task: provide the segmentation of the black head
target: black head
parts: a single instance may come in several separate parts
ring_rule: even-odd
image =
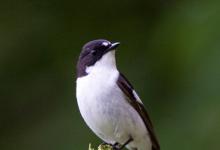
[[[103,55],[112,50],[116,49],[118,47],[120,43],[116,42],[117,43],[111,43],[110,41],[102,39],[97,39],[99,40],[94,40],[89,42],[84,45],[80,54],[77,66],[77,75],[78,77],[83,76],[87,74],[85,71],[86,67],[88,67],[94,65],[97,61],[101,59]]]

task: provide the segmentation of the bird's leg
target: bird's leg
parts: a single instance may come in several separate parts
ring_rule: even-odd
[[[104,142],[99,145],[108,145],[112,147],[113,149],[114,150],[120,150],[120,144],[117,142],[113,144],[108,143]]]
[[[131,136],[123,145],[122,144],[118,150],[121,150],[127,145],[134,140],[133,139]]]
[[[100,145],[111,145],[113,149],[114,150],[121,150],[127,145],[134,140],[133,139],[131,136],[123,145],[121,145],[117,142],[114,144],[109,144],[105,142],[104,142]]]
[[[120,145],[117,141],[116,143],[112,145],[113,149],[114,150],[120,150]]]

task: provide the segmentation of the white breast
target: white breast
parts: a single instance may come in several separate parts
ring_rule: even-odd
[[[112,126],[108,126],[109,122],[114,117],[106,111],[111,111],[106,105],[112,106],[113,97],[113,93],[115,88],[117,79],[119,74],[117,70],[112,70],[104,68],[99,68],[87,75],[87,76],[80,78],[77,79],[77,100],[81,114],[87,124],[99,137],[102,136],[104,130],[109,133],[105,133],[107,134],[112,134],[112,130],[113,130]],[[109,140],[109,138],[107,137],[103,137],[107,140]]]

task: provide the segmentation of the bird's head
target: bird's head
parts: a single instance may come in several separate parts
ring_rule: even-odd
[[[121,44],[118,42],[113,43],[107,40],[101,39],[97,39],[99,40],[94,40],[89,42],[84,45],[80,54],[77,66],[77,73],[78,77],[88,74],[88,72],[89,68],[106,67],[116,67],[115,60],[115,52],[116,48]]]

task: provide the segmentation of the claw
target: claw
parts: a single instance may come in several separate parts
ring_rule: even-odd
[[[121,150],[127,145],[134,140],[133,139],[131,136],[123,145],[121,145],[117,142],[114,144],[109,144],[105,142],[104,142],[100,145],[110,145],[113,149],[114,150]]]
[[[113,146],[112,144],[113,150],[120,150],[120,144],[116,142]]]
[[[133,139],[131,136],[123,145],[120,145],[122,146],[118,149],[121,150],[127,145],[134,140]]]
[[[131,136],[123,145],[120,145],[120,144],[116,142],[113,146],[112,144],[113,150],[121,150],[127,145],[134,140],[133,139]]]

